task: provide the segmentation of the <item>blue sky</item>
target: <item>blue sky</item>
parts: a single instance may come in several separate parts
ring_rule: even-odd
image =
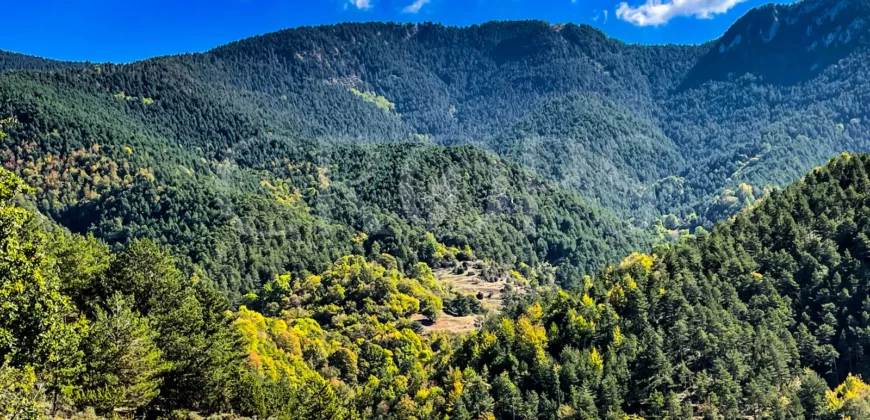
[[[389,21],[412,22],[430,21],[463,26],[494,20],[539,19],[557,23],[585,23],[598,27],[609,35],[631,43],[659,44],[664,43],[701,43],[718,37],[738,18],[751,8],[771,2],[767,0],[208,0],[25,0],[3,2],[3,27],[0,31],[0,49],[58,59],[101,62],[129,62],[154,56],[203,51],[238,39],[291,27],[354,21]]]

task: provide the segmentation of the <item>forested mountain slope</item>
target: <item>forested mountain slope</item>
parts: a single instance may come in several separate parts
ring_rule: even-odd
[[[699,46],[644,46],[623,44],[588,26],[539,22],[495,22],[461,29],[432,24],[408,25],[369,23],[292,29],[239,41],[202,54],[163,57],[127,65],[105,65],[55,74],[9,75],[41,85],[103,98],[115,95],[122,99],[112,106],[166,139],[189,148],[199,147],[208,159],[231,159],[233,146],[256,134],[272,133],[310,140],[357,143],[409,141],[475,145],[508,158],[643,225],[672,212],[684,228],[711,223],[738,210],[773,186],[785,185],[843,150],[870,150],[866,134],[868,11],[867,1],[809,0],[797,4],[769,6],[754,10],[738,21],[721,39]]]
[[[125,65],[37,65],[28,57],[4,55],[11,67],[53,69],[49,72],[11,71],[0,74],[0,136],[3,164],[38,188],[38,207],[77,232],[93,232],[113,244],[147,236],[174,247],[177,255],[206,270],[224,289],[245,292],[281,270],[321,270],[339,255],[350,251],[348,239],[365,233],[361,253],[386,249],[411,264],[421,259],[418,249],[426,230],[450,247],[474,246],[481,256],[507,263],[567,265],[559,280],[565,285],[634,247],[649,243],[638,230],[659,224],[670,230],[706,225],[728,216],[842,151],[870,150],[867,127],[868,91],[866,1],[808,0],[799,4],[764,7],[740,19],[722,39],[700,46],[640,46],[621,43],[588,26],[552,25],[542,22],[497,22],[460,29],[438,25],[351,24],[287,30],[240,41],[202,54],[163,57]],[[553,203],[538,179],[477,151],[442,149],[438,145],[472,145],[499,155],[561,187]],[[786,81],[765,64],[770,50],[789,50],[793,66],[813,67]],[[398,177],[393,163],[421,173]]]
[[[865,255],[869,156],[844,155],[783,192],[775,192],[751,210],[703,235],[675,246],[658,248],[653,256],[635,255],[570,291],[545,293],[521,299],[507,311],[509,320],[493,319],[480,332],[461,339],[450,360],[453,368],[472,368],[447,378],[466,387],[451,409],[457,418],[474,418],[491,411],[497,418],[558,418],[569,414],[582,418],[617,418],[625,411],[651,418],[700,416],[710,418],[839,418],[848,414],[857,419],[867,415],[867,390],[847,374],[866,374],[862,360],[867,354],[864,342],[867,259]],[[846,385],[825,396],[826,382],[833,386],[845,381]]]
[[[866,46],[868,25],[867,16],[870,11],[870,3],[862,0],[851,1],[830,0],[826,1],[802,2],[782,6],[768,5],[753,10],[736,22],[706,54],[691,71],[683,85],[703,83],[709,80],[726,80],[733,75],[739,76],[748,73],[765,78],[768,82],[790,84],[798,83],[818,74],[841,59]]]
[[[722,38],[700,46],[629,46],[586,26],[503,21],[465,28],[371,23],[293,29],[244,40],[205,53],[156,58],[126,65],[65,64],[0,53],[0,171],[0,393],[0,415],[14,418],[91,417],[195,418],[210,414],[280,419],[642,419],[870,419],[870,387],[865,383],[870,325],[870,155],[843,151],[868,151],[868,1],[807,0],[799,4],[762,7],[742,18]],[[464,262],[506,275],[523,290],[505,289],[505,306],[467,335],[425,333],[419,322],[471,301],[436,279],[432,269],[449,268],[461,276]],[[767,58],[776,54],[795,72],[786,75]]]
[[[736,23],[722,39],[700,46],[628,46],[589,27],[528,22],[493,23],[461,29],[436,26],[354,25],[290,30],[241,41],[206,54],[222,66],[230,84],[277,97],[301,90],[297,85],[332,84],[343,90],[354,88],[381,96],[409,133],[417,133],[443,144],[472,143],[521,161],[543,175],[576,188],[625,214],[642,215],[646,220],[673,212],[684,220],[694,213],[701,219],[687,224],[713,221],[742,207],[724,205],[743,182],[749,184],[760,195],[768,185],[785,185],[842,150],[867,149],[864,124],[866,92],[867,2],[814,0],[795,5],[771,6],[754,11]],[[624,119],[647,120],[659,127],[670,141],[659,141],[660,153],[653,153],[641,164],[606,169],[617,181],[616,189],[587,169],[601,160],[597,154],[574,155],[561,153],[567,149],[629,149],[642,142],[603,128],[589,141],[579,132],[546,133],[548,122],[583,124]],[[792,58],[769,60],[778,50]],[[582,105],[584,113],[575,106],[559,106],[572,100]],[[515,124],[527,124],[526,131],[517,134]],[[541,144],[539,136],[549,136],[552,140]],[[768,63],[783,63],[779,70]],[[615,113],[611,102],[621,105]]]
[[[658,247],[652,255],[635,253],[566,291],[543,287],[530,294],[510,296],[504,313],[489,318],[481,330],[464,336],[422,335],[409,317],[418,313],[433,317],[443,305],[444,291],[425,262],[400,272],[395,258],[385,254],[367,262],[361,255],[341,258],[319,274],[287,274],[276,277],[231,313],[224,298],[196,274],[184,275],[172,258],[149,241],[134,241],[115,254],[98,240],[68,234],[16,204],[18,194],[29,192],[14,175],[0,169],[0,235],[3,239],[0,320],[0,408],[5,416],[39,418],[44,414],[90,416],[134,415],[148,417],[225,413],[247,416],[318,419],[371,418],[577,418],[581,419],[704,418],[843,419],[870,415],[870,389],[859,377],[866,375],[868,286],[865,281],[870,257],[870,155],[843,155],[785,190],[775,193],[711,231],[674,245]]]
[[[632,249],[650,244],[647,235],[569,191],[562,191],[510,163],[471,147],[446,148],[425,143],[380,145],[336,144],[257,129],[229,105],[206,106],[185,95],[176,102],[126,94],[98,94],[57,82],[65,78],[94,76],[86,73],[13,73],[0,77],[0,93],[5,99],[0,129],[4,148],[0,160],[36,188],[35,200],[39,208],[75,232],[90,232],[112,244],[123,244],[137,238],[150,238],[171,247],[192,272],[201,269],[223,290],[238,295],[255,289],[279,272],[324,271],[337,257],[354,252],[376,256],[385,251],[398,258],[402,269],[422,260],[434,265],[441,259],[432,256],[432,240],[462,251],[468,245],[481,257],[512,266],[520,264],[561,266],[557,280],[565,282],[594,271]]]
[[[749,210],[703,234],[673,246],[658,247],[652,255],[635,254],[573,290],[541,294],[510,310],[515,322],[493,319],[481,331],[464,339],[453,361],[481,372],[493,388],[486,410],[493,410],[499,418],[510,418],[515,411],[527,419],[538,413],[549,419],[568,413],[583,418],[614,418],[624,409],[651,418],[865,418],[869,413],[866,387],[848,375],[866,376],[868,283],[867,231],[870,155],[843,155],[781,192],[775,192]],[[847,383],[822,397],[827,384]]]

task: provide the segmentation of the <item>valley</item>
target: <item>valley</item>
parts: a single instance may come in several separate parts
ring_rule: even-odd
[[[62,62],[0,51],[0,397],[0,417],[4,419],[248,419],[750,419],[854,420],[869,417],[870,305],[870,0],[806,0],[756,8],[737,20],[723,36],[700,45],[638,45],[625,43],[588,25],[537,21],[503,21],[460,27],[431,23],[347,23],[289,29],[244,39],[202,53],[162,56],[126,64]]]

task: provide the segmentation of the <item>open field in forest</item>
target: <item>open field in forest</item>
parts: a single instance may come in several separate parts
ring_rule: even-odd
[[[438,319],[434,323],[420,313],[415,315],[410,319],[418,321],[423,325],[424,332],[447,332],[455,334],[463,334],[468,333],[477,329],[477,322],[481,315],[473,315],[462,317],[458,317],[452,316],[442,311]]]
[[[480,276],[480,270],[469,268],[464,274],[453,274],[452,269],[442,269],[434,270],[434,275],[442,284],[449,285],[456,291],[468,295],[477,295],[479,292],[483,294],[484,298],[482,302],[485,308],[489,310],[500,310],[503,304],[504,294],[504,289],[508,282],[507,280],[502,278],[495,282],[489,282]]]
[[[455,274],[452,268],[441,268],[432,271],[436,278],[442,285],[462,294],[475,296],[479,293],[483,293],[482,303],[487,312],[493,311],[497,312],[501,310],[505,296],[505,289],[512,281],[502,278],[494,282],[486,281],[482,276],[482,270],[470,267],[463,274]],[[424,331],[431,332],[435,331],[439,332],[464,333],[472,331],[478,327],[478,319],[482,319],[484,315],[474,315],[459,317],[453,316],[442,311],[440,317],[433,323],[420,314],[412,318],[420,322],[424,326]]]

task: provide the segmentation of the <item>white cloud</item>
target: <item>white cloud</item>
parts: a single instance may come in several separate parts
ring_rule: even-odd
[[[602,23],[607,23],[607,22],[609,15],[608,10],[604,10],[603,12],[604,16],[604,22]]]
[[[350,0],[348,4],[352,5],[361,10],[366,10],[371,8],[372,7],[371,0]]]
[[[409,13],[414,14],[419,12],[422,7],[430,2],[432,0],[417,0],[411,4],[407,6],[403,9],[403,13]]]
[[[644,4],[637,7],[631,7],[625,2],[621,2],[616,12],[618,18],[638,26],[659,26],[665,24],[676,16],[692,16],[702,19],[711,19],[714,15],[725,13],[736,5],[747,0],[647,0]]]

